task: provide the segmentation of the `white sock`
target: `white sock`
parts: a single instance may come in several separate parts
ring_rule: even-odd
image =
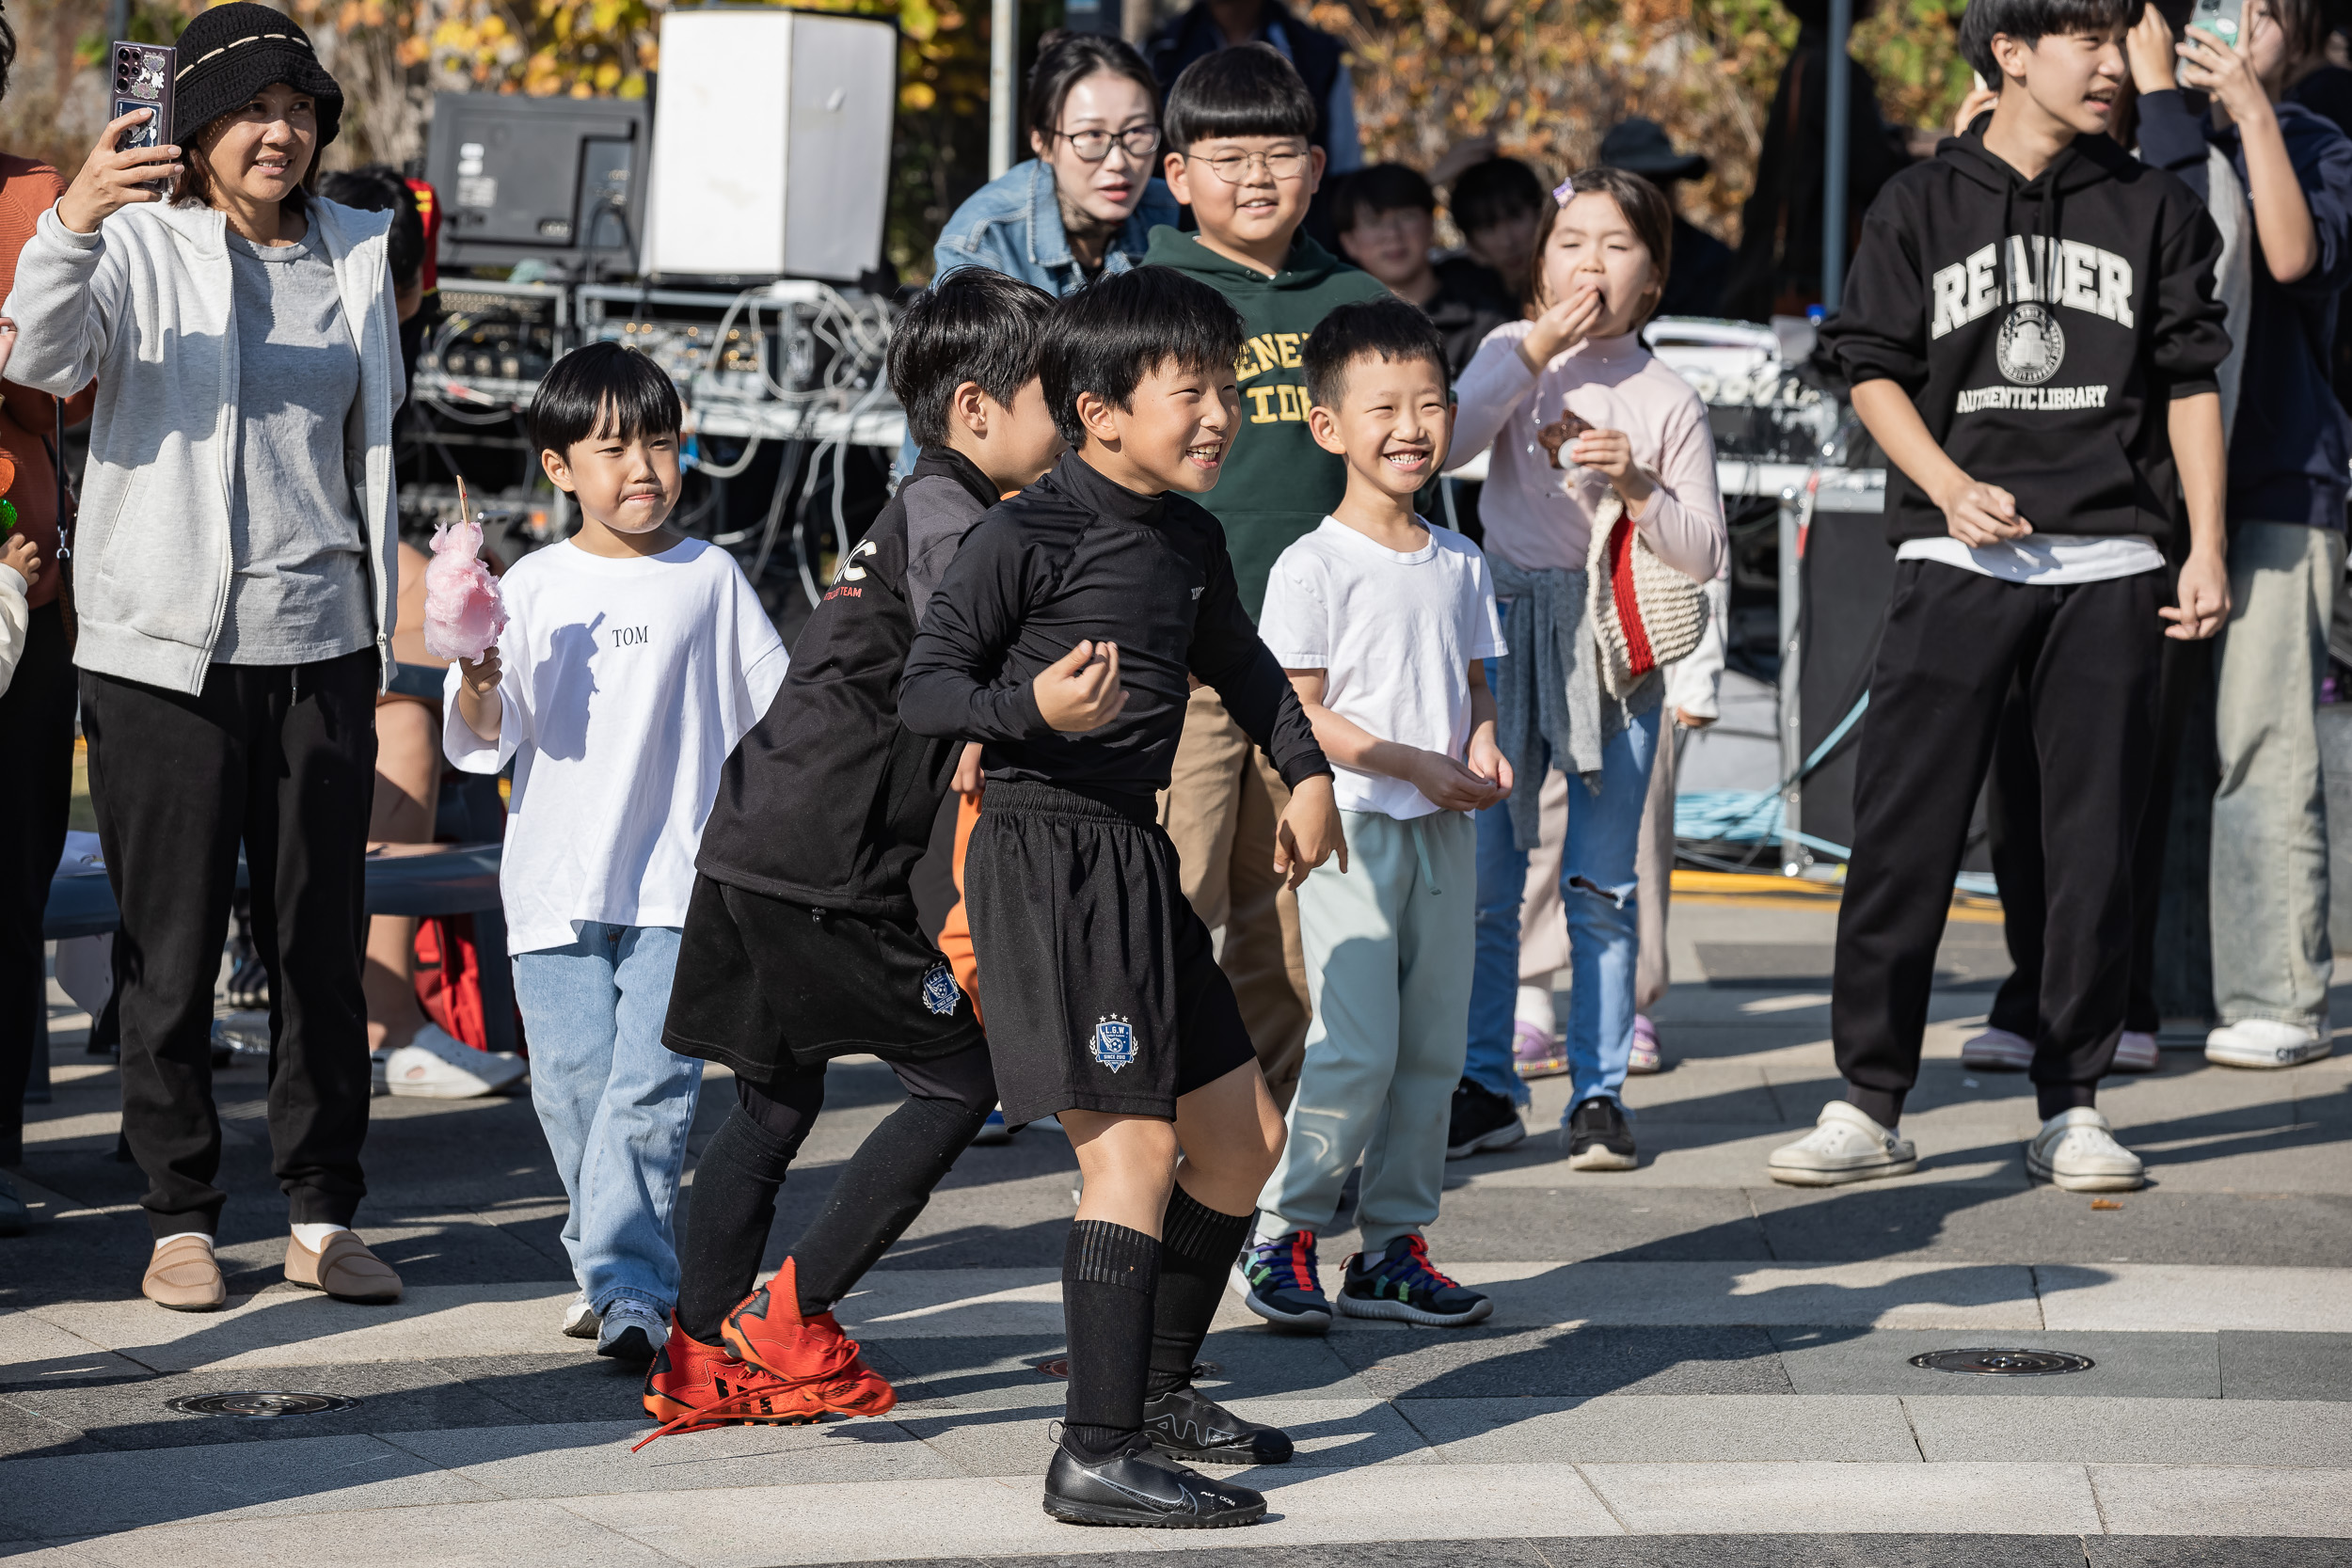
[[[1548,986],[1521,984],[1518,989],[1515,1015],[1517,1020],[1535,1025],[1550,1035],[1558,1032],[1553,993]]]
[[[214,1249],[215,1240],[210,1234],[201,1232],[179,1232],[157,1239],[153,1245],[159,1252],[165,1245],[179,1240],[192,1238],[201,1241],[208,1251]]]
[[[337,1232],[349,1229],[348,1226],[318,1223],[304,1223],[291,1225],[292,1234],[305,1248],[313,1251],[320,1251],[328,1238]]]

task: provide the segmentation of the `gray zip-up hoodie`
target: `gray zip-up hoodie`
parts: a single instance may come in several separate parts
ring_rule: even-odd
[[[8,379],[61,397],[99,381],[78,524],[72,538],[79,668],[192,694],[199,692],[225,619],[233,566],[230,513],[241,425],[238,340],[224,214],[206,208],[143,203],[116,212],[90,236],[66,230],[52,207],[22,250],[5,310],[20,328]],[[313,198],[307,205],[312,238],[330,261],[360,362],[360,392],[344,425],[345,462],[366,539],[375,646],[389,680],[397,580],[391,420],[404,392],[395,300],[385,260],[389,214],[362,212]]]

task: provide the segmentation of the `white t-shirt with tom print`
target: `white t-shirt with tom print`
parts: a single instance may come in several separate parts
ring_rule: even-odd
[[[682,927],[691,886],[695,853],[728,754],[767,708],[788,668],[785,646],[736,562],[723,549],[690,539],[654,556],[616,559],[591,555],[569,542],[542,549],[515,563],[500,582],[509,622],[500,640],[501,727],[496,746],[478,738],[458,713],[459,666],[451,665],[444,687],[444,747],[451,763],[467,772],[496,773],[511,759],[516,763],[500,879],[511,953],[569,945],[579,921],[649,927]]]

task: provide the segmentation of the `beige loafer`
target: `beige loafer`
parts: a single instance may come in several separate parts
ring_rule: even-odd
[[[160,1306],[177,1311],[208,1311],[219,1309],[226,1302],[225,1283],[211,1245],[202,1238],[191,1235],[175,1238],[154,1251],[141,1284],[142,1295]]]
[[[286,1281],[300,1287],[321,1291],[335,1299],[359,1303],[382,1304],[399,1301],[404,1290],[397,1273],[376,1257],[352,1230],[344,1229],[331,1233],[323,1247],[315,1251],[290,1236],[284,1269]]]

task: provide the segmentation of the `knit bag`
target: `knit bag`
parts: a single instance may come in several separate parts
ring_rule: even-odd
[[[1697,647],[1710,612],[1702,584],[1661,560],[1642,538],[1613,487],[1605,493],[1594,520],[1586,567],[1587,614],[1602,655],[1602,685],[1611,697],[1622,700],[1654,670],[1688,656]]]

